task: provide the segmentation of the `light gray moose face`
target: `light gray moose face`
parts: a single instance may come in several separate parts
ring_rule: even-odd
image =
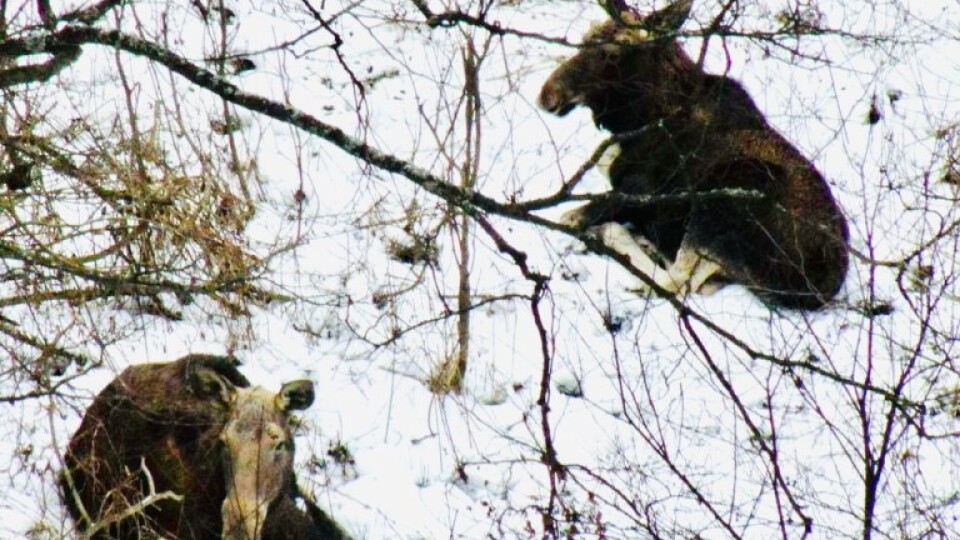
[[[221,435],[225,453],[226,497],[222,505],[223,540],[259,540],[270,505],[278,496],[294,488],[293,468],[294,445],[289,422],[289,411],[308,408],[314,400],[314,385],[306,379],[285,383],[279,393],[274,394],[260,387],[236,388],[231,397],[230,417]]]

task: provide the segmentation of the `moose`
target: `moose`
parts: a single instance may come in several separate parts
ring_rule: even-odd
[[[172,362],[129,366],[96,397],[68,445],[60,478],[61,493],[69,512],[87,538],[129,540],[147,538],[249,540],[339,540],[349,538],[334,521],[299,492],[293,472],[294,451],[289,412],[308,408],[314,400],[313,383],[303,380],[286,383],[277,394],[250,385],[233,357],[193,354]],[[307,511],[298,508],[296,498],[302,498]]]
[[[835,297],[844,281],[848,265],[848,226],[825,180],[812,163],[770,125],[742,85],[729,77],[707,73],[685,53],[675,36],[689,16],[693,0],[679,0],[644,17],[616,1],[609,20],[594,26],[585,34],[580,52],[559,65],[544,83],[538,101],[543,110],[563,117],[579,104],[591,110],[595,123],[615,135],[615,140],[597,164],[606,166],[612,190],[563,215],[563,224],[594,234],[609,248],[628,258],[631,264],[668,293],[711,293],[728,283],[741,283],[770,306],[809,310],[821,308]]]

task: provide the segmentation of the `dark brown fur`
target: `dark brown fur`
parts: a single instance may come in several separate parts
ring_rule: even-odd
[[[156,493],[170,492],[184,496],[182,502],[164,500],[101,530],[92,538],[126,540],[163,537],[173,540],[220,539],[223,526],[222,508],[226,494],[226,457],[221,437],[231,412],[233,393],[249,385],[230,357],[190,355],[175,362],[139,365],[128,368],[102,391],[88,409],[64,456],[65,466],[60,479],[65,504],[81,530],[86,531],[94,524],[113,520],[148,495],[147,478],[141,466],[150,472]],[[296,489],[291,472],[286,490],[274,501],[264,527],[263,540],[341,539],[346,535],[321,532],[320,526],[295,506]],[[85,519],[80,504],[91,521]]]
[[[767,302],[788,308],[816,309],[832,299],[842,286],[848,266],[848,226],[825,181],[815,166],[769,124],[738,81],[705,73],[668,34],[680,26],[689,12],[690,2],[681,1],[644,19],[628,11],[588,32],[583,49],[553,72],[541,90],[540,103],[544,109],[563,116],[578,104],[590,108],[598,125],[618,135],[643,128],[642,133],[621,143],[619,156],[612,163],[608,174],[615,194],[651,196],[693,194],[691,198],[645,204],[626,204],[605,196],[582,208],[578,225],[585,227],[611,222],[627,224],[652,243],[662,257],[674,262],[682,246],[718,263],[723,271],[717,278],[742,283]],[[699,193],[732,188],[763,193],[762,200],[748,196],[695,197]]]

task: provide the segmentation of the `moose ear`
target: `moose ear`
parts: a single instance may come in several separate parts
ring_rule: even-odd
[[[309,380],[299,380],[290,382],[284,384],[277,396],[277,408],[283,411],[296,410],[302,410],[307,408],[313,403],[315,396],[313,383]]]
[[[204,369],[212,371],[220,375],[232,384],[237,387],[245,388],[251,385],[244,375],[240,372],[238,368],[241,364],[237,358],[231,355],[190,354],[177,361],[184,364],[185,375],[189,379],[193,374],[199,370]]]
[[[190,391],[195,397],[206,399],[214,399],[222,403],[229,403],[232,397],[236,391],[236,387],[220,375],[213,371],[201,368],[194,371],[188,379]]]
[[[643,25],[647,30],[653,34],[664,34],[678,31],[689,17],[692,7],[693,0],[676,0],[665,8],[651,13],[644,18]]]
[[[203,398],[216,398],[223,402],[228,402],[237,387],[249,387],[249,382],[238,370],[239,362],[235,357],[212,355],[194,354],[181,358],[178,362],[182,363],[184,381],[195,396]]]

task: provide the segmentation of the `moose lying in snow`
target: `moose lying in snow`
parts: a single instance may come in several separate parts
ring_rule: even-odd
[[[294,503],[299,496],[293,471],[293,441],[288,420],[288,411],[308,408],[315,399],[311,381],[287,382],[277,395],[249,384],[231,357],[192,354],[174,362],[130,366],[99,394],[87,411],[64,456],[65,468],[59,479],[65,504],[83,532],[95,539],[121,539],[164,538],[172,540],[204,540],[220,538],[227,540],[339,540],[347,537],[335,522],[306,499],[306,513]]]
[[[709,292],[726,282],[742,283],[770,305],[813,310],[830,301],[842,286],[848,266],[848,226],[823,177],[801,153],[770,126],[740,83],[726,77],[708,74],[684,52],[673,36],[690,14],[692,0],[680,0],[643,18],[628,9],[586,33],[583,49],[556,69],[544,84],[538,102],[543,109],[562,116],[579,104],[591,109],[596,124],[624,138],[605,155],[613,191],[563,216],[568,225],[596,231],[606,245],[628,257],[633,265],[669,292]],[[650,257],[668,261],[665,269]]]

